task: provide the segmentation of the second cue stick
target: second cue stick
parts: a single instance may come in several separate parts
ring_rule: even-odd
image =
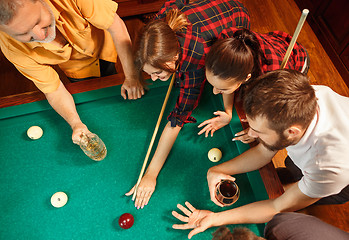
[[[297,39],[300,32],[304,23],[309,12],[309,10],[307,9],[303,9],[302,14],[299,21],[292,38],[289,46],[287,50],[283,60],[281,64],[281,69],[284,69],[292,51]]]
[[[162,108],[157,121],[153,135],[147,152],[141,171],[136,184],[135,189],[132,198],[133,202],[134,201],[137,194],[138,188],[139,185],[144,173],[149,157],[150,153],[156,137],[159,126],[161,122],[164,111],[166,107],[167,102],[173,86],[175,77],[175,73],[173,73],[169,87],[163,103]]]

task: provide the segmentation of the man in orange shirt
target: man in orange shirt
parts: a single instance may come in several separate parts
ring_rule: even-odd
[[[140,73],[135,70],[131,52],[131,42],[128,32],[124,23],[116,13],[118,4],[111,0],[0,0],[0,46],[3,53],[10,62],[25,76],[31,80],[45,95],[51,106],[66,120],[73,130],[72,139],[74,143],[78,143],[82,132],[89,132],[85,124],[83,124],[76,110],[74,100],[62,83],[52,65],[58,65],[70,79],[75,81],[88,78],[104,76],[114,72],[118,53],[125,75],[125,80],[121,88],[121,94],[124,98],[135,99],[139,98],[145,93],[140,80]],[[112,69],[105,72],[106,66]]]

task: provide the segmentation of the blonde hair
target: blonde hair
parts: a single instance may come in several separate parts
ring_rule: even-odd
[[[175,32],[180,32],[181,30],[186,28],[189,24],[189,23],[185,14],[184,14],[177,9],[170,9],[166,16],[166,21],[170,28]]]
[[[190,24],[187,20],[186,15],[182,13],[177,9],[170,9],[166,15],[165,21],[159,20],[155,20],[144,26],[144,27],[139,36],[135,45],[135,63],[139,70],[143,69],[144,65],[148,64],[154,67],[170,72],[174,72],[175,70],[170,68],[166,63],[173,61],[174,57],[181,53],[181,48],[178,41],[177,36],[183,30]],[[178,63],[179,59],[175,62]]]

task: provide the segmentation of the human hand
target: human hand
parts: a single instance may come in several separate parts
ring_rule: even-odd
[[[231,140],[236,141],[240,141],[246,144],[250,143],[256,140],[256,139],[248,135],[248,132],[250,128],[247,128],[242,131],[235,134],[235,137]]]
[[[79,144],[81,137],[82,133],[86,134],[91,133],[88,129],[86,125],[81,122],[80,122],[76,124],[72,127],[73,132],[72,135],[72,140],[74,144]]]
[[[152,176],[145,174],[141,180],[140,185],[139,183],[137,191],[136,193],[135,206],[137,209],[142,208],[146,205],[147,205],[151,196],[155,190],[156,182],[156,178]],[[128,196],[133,195],[134,191],[135,191],[136,185],[129,191],[129,192],[124,195]]]
[[[218,201],[215,196],[216,185],[223,179],[232,180],[230,181],[235,181],[235,178],[229,175],[214,171],[211,167],[208,172],[207,175],[207,179],[210,195],[211,201],[212,201],[217,205],[221,207],[225,206],[219,202]]]
[[[199,128],[206,126],[197,134],[200,135],[205,132],[205,136],[206,138],[211,131],[211,137],[212,137],[214,132],[219,129],[227,125],[231,120],[232,116],[227,113],[223,111],[217,111],[213,113],[215,114],[213,115],[217,115],[217,117],[212,118],[201,123],[198,127]]]
[[[133,79],[125,78],[123,85],[121,87],[121,96],[126,100],[128,96],[128,99],[136,99],[141,98],[144,94],[144,87],[142,83],[141,79]],[[127,95],[126,93],[127,91]]]
[[[172,227],[175,229],[193,229],[188,235],[188,239],[191,239],[191,237],[199,233],[204,231],[208,228],[212,227],[213,226],[214,214],[213,212],[206,210],[199,210],[194,208],[189,202],[185,202],[186,207],[188,208],[183,207],[181,204],[177,204],[177,206],[186,216],[180,214],[175,211],[172,211],[172,215],[179,220],[186,223],[182,224],[174,224]]]

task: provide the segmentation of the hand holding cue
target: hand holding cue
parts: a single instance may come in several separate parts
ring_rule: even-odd
[[[283,69],[286,65],[290,56],[291,52],[292,51],[297,39],[300,32],[304,23],[309,12],[309,10],[307,9],[303,9],[302,14],[299,21],[292,38],[285,55],[280,68]]]
[[[154,143],[157,132],[162,119],[163,114],[166,107],[166,106],[171,90],[172,89],[175,77],[175,73],[173,73],[170,84],[168,88],[168,90],[159,115],[155,128],[147,153],[140,173],[135,188],[132,198],[133,202],[134,201],[137,194],[138,188],[139,185],[144,173],[152,147]]]

